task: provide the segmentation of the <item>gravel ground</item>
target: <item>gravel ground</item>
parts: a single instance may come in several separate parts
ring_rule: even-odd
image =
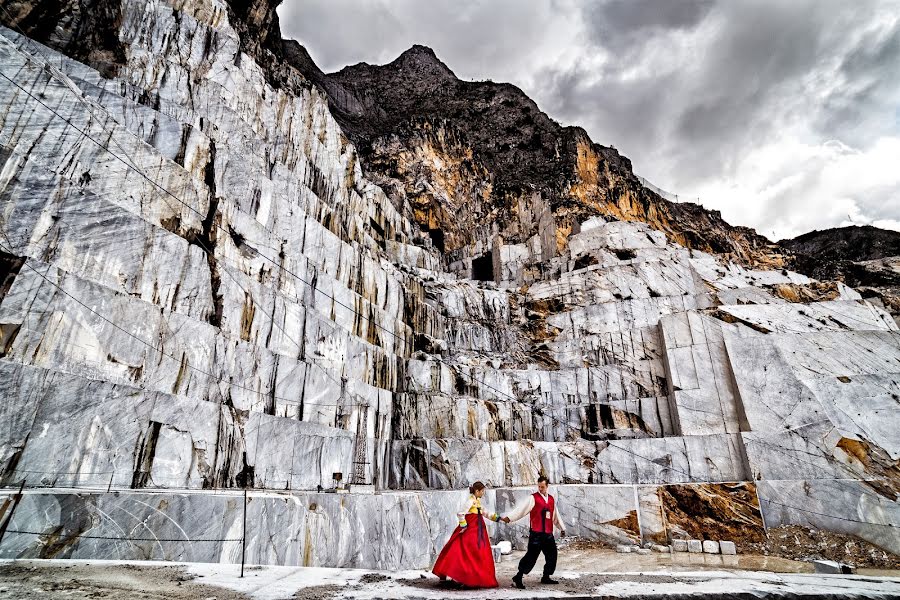
[[[68,564],[60,566],[37,566],[26,564],[0,564],[0,600],[7,599],[39,598],[46,599],[87,599],[140,600],[163,599],[169,600],[190,599],[243,600],[249,596],[221,588],[193,583],[193,578],[180,567],[144,567],[129,565],[102,566],[85,564]]]
[[[556,577],[559,582],[557,586],[547,586],[538,583],[539,576],[526,581],[526,588],[532,589],[556,591],[568,593],[582,594],[600,585],[615,582],[624,582],[665,584],[683,582],[693,583],[702,580],[695,577],[687,579],[667,575],[655,574],[583,574],[576,579],[572,578]],[[421,589],[431,589],[464,590],[463,586],[458,585],[451,582],[439,582],[432,578],[421,578],[414,578],[396,579],[397,583],[410,587]],[[508,578],[498,578],[501,588],[512,588]]]

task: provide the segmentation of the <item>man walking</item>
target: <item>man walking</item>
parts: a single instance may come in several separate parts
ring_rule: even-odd
[[[530,530],[527,551],[520,561],[518,567],[518,572],[512,579],[517,588],[524,589],[523,576],[527,574],[534,568],[537,558],[540,553],[544,554],[545,561],[541,583],[548,584],[559,584],[550,577],[555,571],[557,559],[557,547],[553,533],[555,525],[560,531],[561,538],[566,536],[565,527],[561,519],[553,496],[548,493],[549,479],[543,475],[538,478],[538,491],[530,496],[528,500],[513,513],[501,519],[507,523],[518,520],[526,515],[530,515]]]

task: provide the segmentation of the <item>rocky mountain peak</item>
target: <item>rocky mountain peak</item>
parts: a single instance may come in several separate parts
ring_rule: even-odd
[[[427,46],[416,44],[405,51],[388,66],[398,69],[411,70],[414,75],[419,77],[423,80],[430,79],[443,82],[457,79],[455,74],[437,55],[433,49]]]
[[[368,77],[395,78],[402,75],[403,79],[414,80],[419,84],[427,87],[429,83],[444,82],[457,79],[453,72],[436,54],[432,48],[416,43],[392,61],[383,65],[372,64],[365,62],[361,62],[347,66],[332,75],[337,78],[351,79]]]
[[[900,232],[880,229],[869,225],[843,227],[812,231],[792,239],[780,240],[779,244],[793,253],[792,267],[799,271],[822,280],[838,280],[857,289],[872,302],[881,305],[897,318],[900,314]]]
[[[719,214],[695,205],[670,203],[643,186],[632,171],[631,162],[614,148],[594,143],[582,128],[562,126],[541,110],[520,88],[508,83],[461,81],[428,47],[415,45],[389,64],[378,66],[361,63],[324,76],[303,52],[286,52],[285,59],[326,92],[332,112],[361,155],[364,172],[391,193],[397,204],[411,203],[420,226],[436,241],[440,250],[470,256],[498,243],[524,243],[537,232],[535,223],[525,224],[513,213],[535,201],[550,208],[555,231],[543,234],[562,249],[579,221],[595,216],[644,222],[666,233],[671,240],[692,248],[727,254],[744,263],[784,266],[780,250],[751,230],[726,224]]]

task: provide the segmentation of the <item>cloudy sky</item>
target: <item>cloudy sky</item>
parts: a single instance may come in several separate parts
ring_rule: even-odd
[[[753,226],[770,238],[792,237],[813,229],[867,223],[900,231],[900,0],[483,0],[287,0],[279,11],[284,35],[304,43],[321,68],[328,72],[362,61],[378,65],[390,61],[415,42],[430,46],[461,79],[511,81],[531,96],[546,113],[564,124],[582,125],[596,142],[616,147],[633,161],[635,172],[662,188],[683,196],[697,196],[706,207],[719,209],[729,223]]]

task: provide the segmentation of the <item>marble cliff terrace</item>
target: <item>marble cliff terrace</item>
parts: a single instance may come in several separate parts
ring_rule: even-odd
[[[573,521],[569,533],[599,541],[664,541],[684,537],[761,541],[767,527],[790,523],[853,534],[900,554],[900,346],[890,248],[857,291],[851,266],[876,258],[838,256],[831,271],[816,273],[808,241],[774,243],[695,204],[672,204],[641,185],[628,159],[576,128],[559,126],[513,85],[461,81],[427,48],[416,46],[386,66],[357,65],[325,75],[298,43],[281,39],[274,0],[48,0],[0,4],[0,399],[0,514],[16,507],[0,546],[0,557],[118,558],[239,562],[244,489],[248,491],[246,552],[248,563],[418,569],[429,565],[455,523],[449,516],[472,480],[489,484],[488,500],[502,511],[527,494],[539,472],[549,476]],[[491,532],[522,547],[525,529],[515,526]],[[338,474],[351,493],[331,493]]]

